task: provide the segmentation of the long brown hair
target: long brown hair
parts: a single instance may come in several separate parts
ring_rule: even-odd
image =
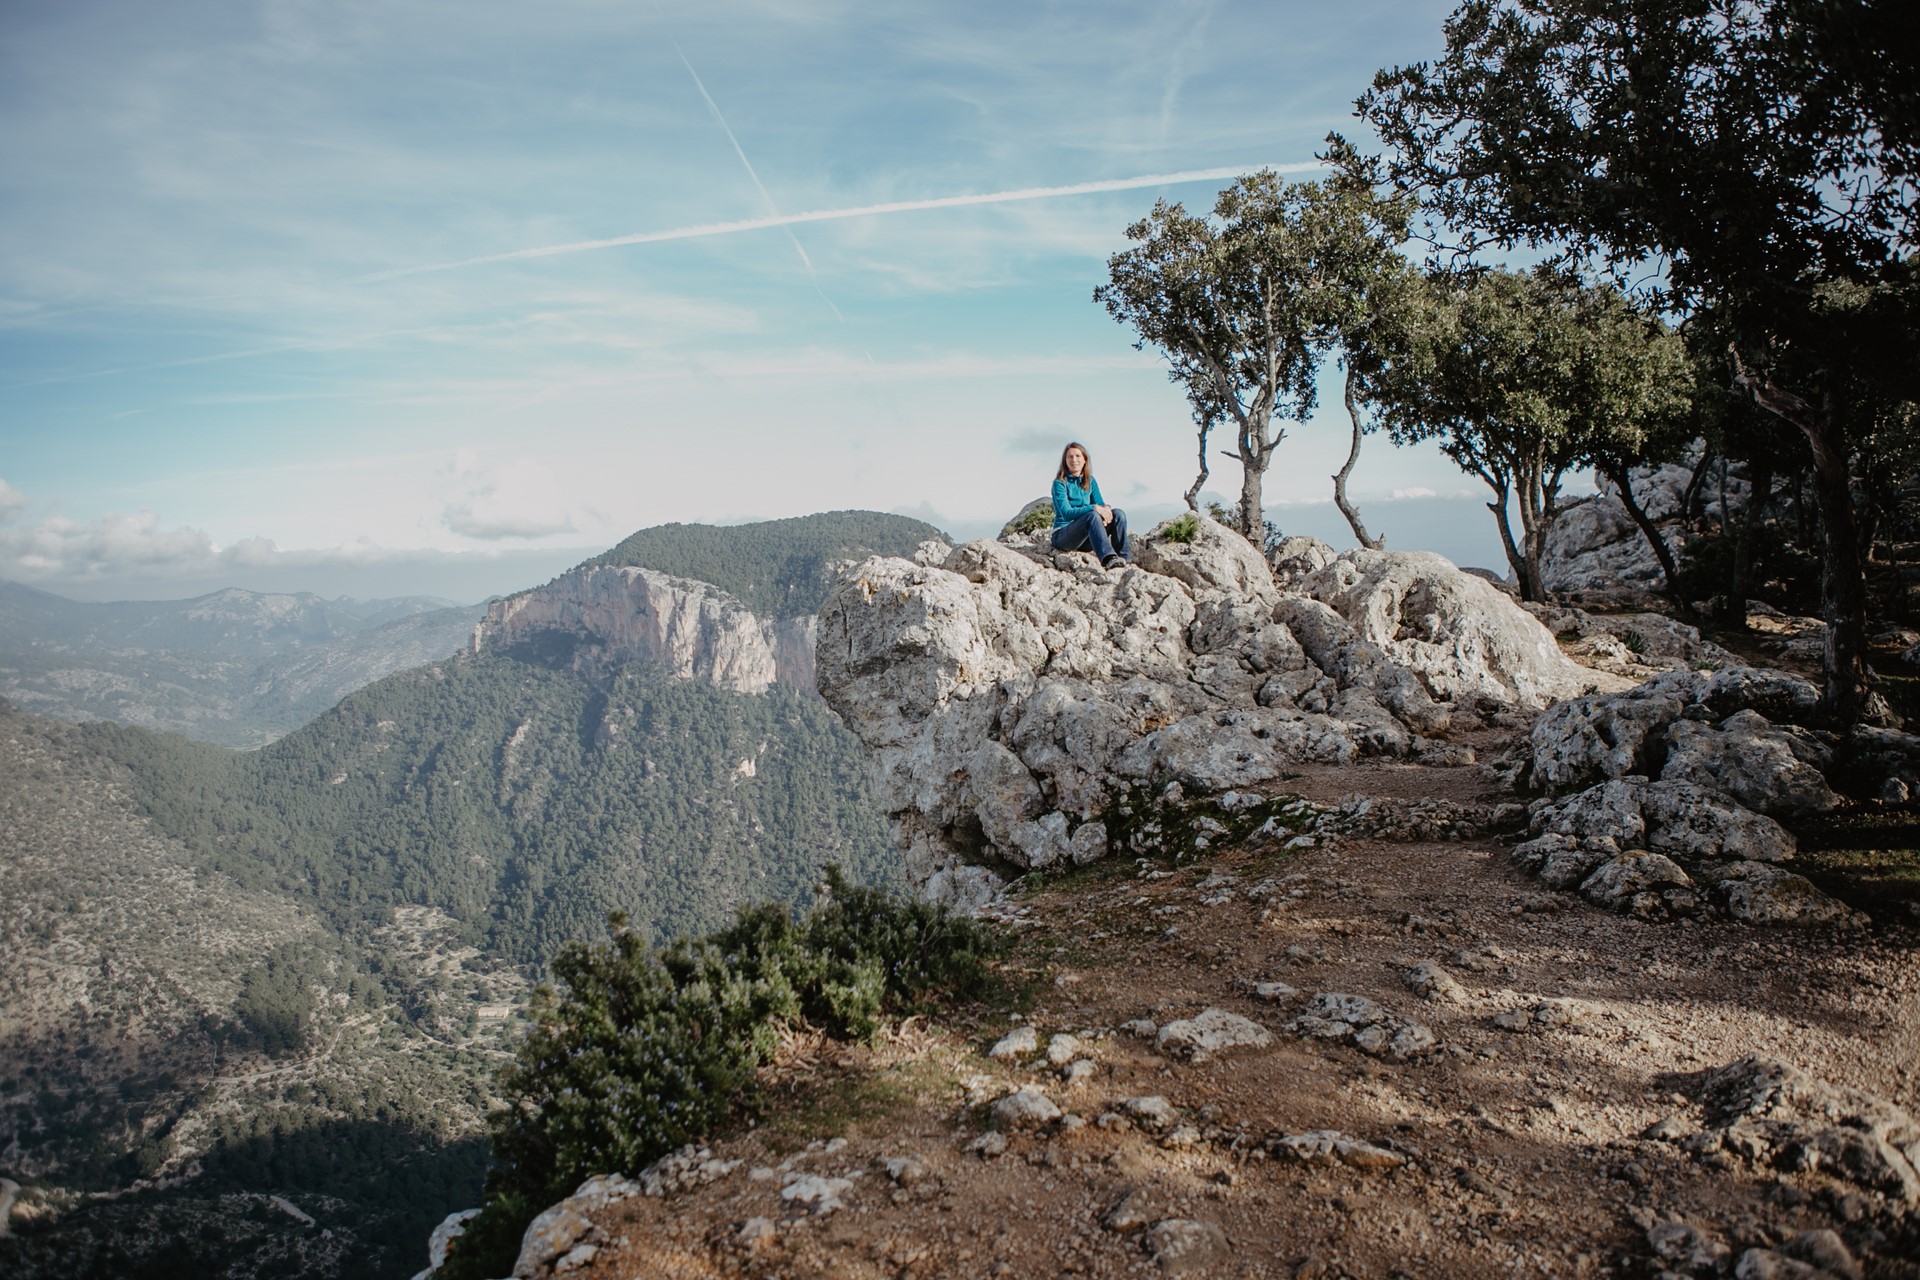
[[[1071,480],[1080,485],[1083,489],[1090,490],[1093,482],[1090,453],[1078,441],[1070,441],[1063,449],[1056,480]],[[1084,463],[1081,475],[1077,478],[1073,477],[1066,463],[1067,453],[1077,448],[1082,452]]]

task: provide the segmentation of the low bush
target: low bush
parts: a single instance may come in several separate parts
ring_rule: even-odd
[[[1018,517],[1011,523],[1014,531],[1024,534],[1035,534],[1052,528],[1054,513],[1051,503],[1042,502]]]
[[[742,909],[729,927],[702,939],[679,939],[661,949],[649,948],[615,916],[610,941],[565,946],[552,964],[554,983],[535,993],[530,1031],[499,1080],[507,1105],[494,1119],[487,1201],[440,1273],[444,1280],[474,1280],[511,1271],[525,1225],[596,1172],[635,1174],[657,1158],[716,1129],[751,1090],[757,1068],[769,1060],[783,1025],[806,1022],[843,1038],[870,1038],[886,1011],[934,997],[978,992],[1000,944],[982,925],[940,907],[853,885],[831,868],[821,899],[801,920],[774,905]]]
[[[1185,544],[1190,544],[1199,531],[1199,518],[1194,512],[1188,512],[1166,523],[1161,530],[1161,536],[1167,541]]]

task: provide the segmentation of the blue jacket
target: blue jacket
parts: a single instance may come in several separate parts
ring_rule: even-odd
[[[1092,480],[1090,490],[1069,479],[1056,479],[1052,484],[1051,499],[1053,510],[1053,527],[1057,528],[1066,525],[1090,512],[1095,505],[1106,505],[1096,478]]]

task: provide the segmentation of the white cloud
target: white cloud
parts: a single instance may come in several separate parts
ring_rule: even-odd
[[[479,540],[530,539],[577,532],[571,495],[549,466],[535,459],[513,458],[495,466],[481,464],[475,451],[465,448],[456,451],[450,467],[442,474],[451,491],[441,510],[441,524],[454,534]]]
[[[29,504],[29,499],[22,493],[0,478],[0,523],[5,523]]]
[[[1390,500],[1398,500],[1432,498],[1438,496],[1437,491],[1431,488],[1422,486],[1409,487],[1393,489],[1388,496]]]

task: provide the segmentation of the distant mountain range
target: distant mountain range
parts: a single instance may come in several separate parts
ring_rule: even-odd
[[[464,645],[485,609],[420,596],[364,602],[230,589],[187,600],[81,603],[16,583],[0,582],[0,694],[23,710],[71,722],[108,720],[239,748],[260,746],[312,719],[349,692],[386,675],[449,655]]]
[[[25,1185],[0,1261],[8,1277],[230,1275],[312,1280],[411,1275],[427,1229],[448,1211],[478,1203],[490,1074],[547,959],[564,940],[601,935],[613,909],[654,937],[710,929],[741,901],[801,901],[828,862],[869,883],[895,878],[898,865],[856,741],[811,690],[812,615],[836,562],[876,553],[907,554],[938,530],[901,517],[847,511],[754,527],[650,529],[548,584],[495,603],[491,615],[415,600],[363,605],[234,591],[171,604],[81,605],[26,588],[0,587],[0,644],[16,710],[0,702],[0,1174]],[[350,681],[363,685],[267,745],[243,752],[148,731],[141,719],[229,734],[260,701],[222,704],[208,692],[248,681],[286,715]],[[363,682],[360,674],[402,659],[410,644],[429,659]],[[78,726],[27,714],[41,693]],[[317,1221],[310,1226],[275,1205],[276,1195]]]

